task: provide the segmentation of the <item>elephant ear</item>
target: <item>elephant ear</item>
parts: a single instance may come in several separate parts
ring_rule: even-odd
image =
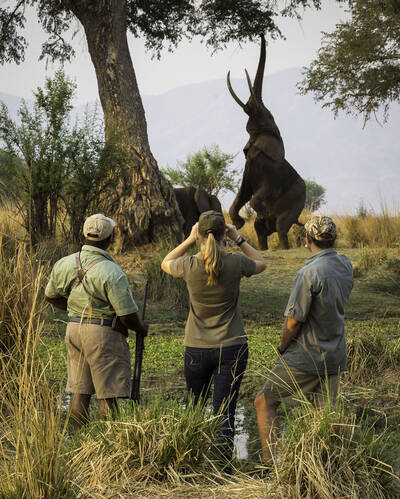
[[[221,204],[217,197],[214,195],[210,195],[211,205],[211,209],[218,212],[222,213],[222,209]]]
[[[195,192],[194,196],[194,200],[200,213],[211,210],[211,205],[210,196],[204,189],[198,188]]]
[[[282,139],[270,134],[261,134],[263,135],[258,135],[252,145],[254,147],[265,154],[266,156],[274,161],[283,161],[285,157],[285,153],[284,146]]]

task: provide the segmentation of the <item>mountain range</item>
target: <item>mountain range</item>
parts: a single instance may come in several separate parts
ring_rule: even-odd
[[[321,210],[325,212],[348,213],[355,212],[362,201],[366,208],[378,211],[385,205],[391,210],[399,211],[400,205],[400,104],[391,105],[389,121],[383,125],[372,119],[363,127],[362,119],[342,114],[335,119],[331,111],[314,102],[310,95],[300,96],[295,84],[301,80],[301,68],[291,68],[264,78],[263,95],[264,103],[272,113],[279,128],[285,144],[286,158],[303,178],[311,178],[325,187],[327,204]],[[188,154],[196,151],[207,145],[218,144],[222,151],[236,155],[234,166],[244,170],[244,157],[242,151],[248,137],[245,127],[247,119],[245,114],[232,98],[226,86],[226,81],[221,79],[179,87],[160,95],[143,97],[151,149],[160,167],[175,166],[177,162],[185,160]],[[246,79],[231,79],[232,87],[243,102],[247,101],[249,94]],[[0,99],[8,106],[11,116],[15,117],[21,101],[19,97],[0,93]],[[229,206],[233,198],[233,193],[222,195],[223,206]],[[79,106],[73,111],[80,116],[85,106]]]

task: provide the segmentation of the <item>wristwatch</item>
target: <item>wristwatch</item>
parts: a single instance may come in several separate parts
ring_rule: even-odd
[[[241,236],[234,242],[239,246],[245,242],[247,240],[242,236]]]

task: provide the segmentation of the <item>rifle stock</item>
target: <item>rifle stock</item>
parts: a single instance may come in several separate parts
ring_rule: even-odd
[[[144,336],[136,332],[135,360],[134,369],[134,373],[132,381],[131,398],[134,402],[139,403],[140,401],[140,382],[142,367],[144,344]],[[148,281],[146,281],[145,288],[143,306],[142,311],[142,315],[141,319],[144,320],[147,301]]]

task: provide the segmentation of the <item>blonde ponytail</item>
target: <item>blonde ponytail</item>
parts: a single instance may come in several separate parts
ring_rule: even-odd
[[[223,265],[223,255],[225,251],[224,249],[215,238],[213,234],[210,232],[205,242],[202,244],[200,254],[205,266],[205,270],[208,276],[207,285],[214,285],[218,282],[218,277],[222,269]]]

